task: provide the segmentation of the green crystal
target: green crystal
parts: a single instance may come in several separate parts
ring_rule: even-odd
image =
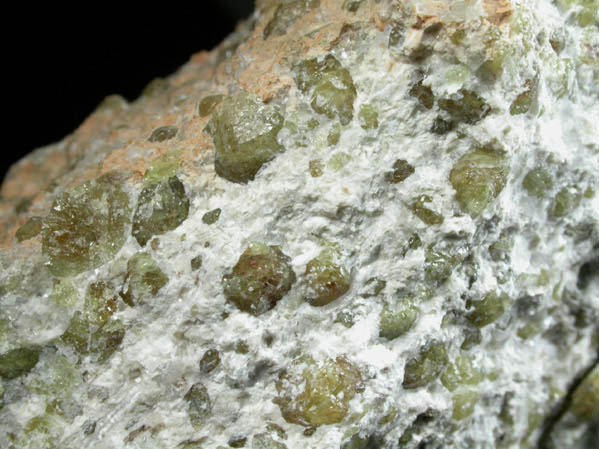
[[[137,253],[128,261],[127,268],[127,274],[124,287],[119,294],[127,305],[133,306],[148,299],[157,295],[161,288],[167,284],[169,279],[158,266],[149,253]]]
[[[330,249],[326,249],[321,252],[319,256],[311,260],[307,265],[305,272],[305,277],[308,287],[308,291],[305,298],[312,306],[324,306],[334,301],[344,295],[349,290],[351,281],[350,275],[346,268],[336,262],[337,256],[335,251]]]
[[[419,315],[419,309],[413,305],[412,301],[407,301],[398,301],[393,304],[385,304],[385,305],[381,314],[379,324],[379,337],[391,340],[398,338],[408,332],[413,326]]]
[[[570,410],[574,415],[580,419],[591,422],[599,422],[599,365],[597,365],[585,378],[576,389],[573,394],[570,406]]]
[[[195,383],[185,395],[184,398],[188,405],[188,414],[191,422],[194,427],[199,427],[203,425],[211,415],[212,411],[212,406],[210,397],[206,388],[202,383]]]
[[[558,192],[553,201],[550,211],[550,216],[554,218],[559,218],[567,216],[579,206],[581,201],[581,195],[573,188],[565,187]]]
[[[332,171],[336,172],[340,170],[351,161],[351,157],[349,154],[342,152],[337,152],[331,156],[328,162],[328,166]]]
[[[290,423],[306,426],[315,426],[339,423],[344,419],[349,410],[349,403],[356,394],[362,379],[359,370],[345,358],[328,359],[318,363],[310,357],[303,357],[294,361],[288,369],[281,374],[276,385],[278,396],[275,401],[279,406],[284,419]]]
[[[486,117],[490,113],[491,109],[485,101],[474,92],[462,89],[457,94],[450,98],[439,100],[438,104],[440,108],[448,113],[454,121],[469,124],[475,124]]]
[[[217,208],[213,210],[206,213],[202,216],[202,221],[204,224],[211,225],[217,222],[219,218],[221,213],[221,208]]]
[[[315,58],[301,62],[297,67],[296,83],[301,91],[306,94],[311,94],[311,105],[314,111],[331,119],[338,117],[342,125],[348,125],[353,118],[353,106],[357,96],[357,92],[350,73],[335,57],[329,54],[322,58]]]
[[[361,106],[358,116],[360,122],[360,126],[365,130],[373,130],[379,128],[378,111],[371,105],[366,104]]]
[[[468,320],[477,327],[482,328],[494,322],[504,314],[508,305],[508,298],[504,295],[498,295],[492,291],[486,295],[482,300],[476,301],[468,301],[466,306],[473,309],[467,316]]]
[[[444,135],[452,131],[455,127],[455,123],[450,120],[445,120],[442,116],[437,116],[434,120],[431,129],[431,133],[438,135]]]
[[[106,111],[112,111],[116,110],[123,109],[127,106],[127,100],[121,96],[116,94],[114,94],[105,97],[102,101],[96,108],[95,112]]]
[[[546,197],[549,192],[553,187],[553,177],[543,168],[535,168],[527,173],[527,174],[523,180],[522,185],[529,195],[533,196],[539,199]]]
[[[410,96],[417,99],[422,106],[427,109],[432,109],[434,105],[435,98],[430,86],[423,85],[423,81],[421,80],[413,85],[409,91]]]
[[[275,158],[277,154],[284,151],[284,147],[278,143],[277,136],[284,123],[283,117],[274,106],[264,105],[257,96],[244,92],[224,100],[218,113],[213,116],[206,129],[213,137],[215,148],[215,168],[217,175],[229,181],[244,184],[254,179],[261,167],[268,162]]]
[[[7,380],[13,379],[26,374],[34,368],[38,362],[40,353],[40,349],[33,347],[25,347],[11,350],[5,353],[0,355],[0,377]]]
[[[222,280],[225,297],[232,302],[241,310],[256,316],[271,310],[276,304],[281,299],[288,293],[297,278],[290,264],[290,259],[276,246],[267,246],[262,244],[254,243],[245,250],[231,272],[225,275]]]
[[[26,241],[35,237],[41,233],[43,224],[43,219],[40,217],[31,217],[28,221],[17,230],[15,235],[18,242]]]
[[[386,287],[386,281],[378,278],[374,277],[367,280],[364,286],[363,290],[360,295],[364,298],[369,298],[378,296]]]
[[[450,173],[450,181],[456,192],[456,198],[462,210],[474,218],[478,217],[485,209],[501,192],[506,184],[509,170],[506,159],[500,154],[492,149],[478,148],[460,158],[454,165]]]
[[[61,341],[65,344],[72,347],[76,352],[82,356],[91,355],[100,362],[108,360],[121,344],[125,335],[125,331],[124,327],[120,321],[116,320],[100,326],[93,324],[93,322],[81,312],[77,311],[73,316],[66,331],[61,337]]]
[[[321,177],[324,173],[324,164],[321,159],[317,159],[309,161],[309,169],[310,173],[313,178]]]
[[[205,352],[200,361],[200,370],[203,374],[207,374],[211,372],[219,366],[221,361],[219,351],[214,349],[210,349]]]
[[[190,263],[191,265],[191,269],[192,271],[196,271],[201,268],[203,260],[201,255],[200,255],[193,258]]]
[[[59,444],[63,434],[64,424],[56,415],[49,413],[31,418],[26,424],[23,429],[23,433],[16,447],[20,449],[57,449],[61,447]],[[14,449],[12,447],[8,449]]]
[[[121,181],[117,174],[111,173],[58,196],[44,222],[42,233],[42,251],[49,259],[48,267],[51,273],[59,277],[73,276],[82,272],[99,266],[113,259],[126,240],[126,229],[130,220],[129,197],[121,186]]]
[[[163,182],[176,175],[180,167],[180,151],[174,150],[163,154],[151,161],[149,166],[144,175],[144,186],[151,186]]]
[[[334,124],[329,133],[327,137],[327,142],[329,146],[333,146],[337,145],[340,139],[342,130],[340,125],[338,124]]]
[[[426,253],[424,270],[425,268],[425,280],[439,285],[446,281],[452,274],[456,261],[450,256],[444,253],[431,249],[429,249]]]
[[[459,387],[466,385],[471,386],[476,385],[481,381],[483,376],[477,371],[473,367],[472,359],[465,355],[461,355],[456,359],[454,363],[450,364],[441,377],[442,384],[451,392],[455,391]]]
[[[536,92],[536,87],[529,85],[532,83],[528,80],[527,84],[529,87],[524,92],[520,93],[512,103],[510,107],[510,115],[518,115],[528,113],[532,105]]]
[[[405,180],[415,172],[414,167],[405,160],[401,159],[397,159],[394,163],[392,167],[393,171],[385,174],[385,178],[387,182],[395,184],[403,182]]]
[[[163,234],[176,228],[187,218],[189,210],[189,200],[186,195],[184,186],[176,177],[172,177],[163,182],[145,187],[139,195],[137,208],[133,219],[132,234],[142,248],[153,236]]]
[[[320,0],[290,0],[292,1],[283,2],[278,6],[274,14],[274,17],[269,21],[264,29],[263,34],[264,39],[267,39],[270,35],[279,36],[284,36],[287,32],[288,28],[313,9],[314,9],[320,6]]]
[[[428,195],[420,195],[411,205],[412,210],[417,217],[426,224],[431,225],[438,225],[443,224],[444,220],[443,216],[426,207],[425,204],[432,202],[432,198]]]
[[[425,386],[440,376],[447,365],[448,361],[445,345],[439,342],[434,341],[421,348],[419,353],[416,357],[410,358],[406,365],[403,382],[404,389],[413,389]]]
[[[141,98],[155,98],[161,95],[167,91],[170,87],[170,83],[166,80],[162,78],[155,78],[149,82],[144,88],[141,94]]]
[[[205,97],[200,101],[198,109],[200,117],[204,118],[210,115],[218,105],[222,102],[225,97],[221,94],[214,95]]]
[[[463,391],[453,395],[453,411],[452,418],[456,421],[460,421],[472,415],[475,406],[478,400],[479,396],[478,392],[472,391]]]
[[[106,282],[100,281],[90,284],[84,306],[84,310],[90,323],[93,325],[100,326],[105,325],[111,318],[117,310],[118,306],[118,298]]]
[[[176,136],[178,132],[178,128],[175,126],[164,126],[158,128],[154,130],[149,138],[149,142],[161,142],[172,139]]]

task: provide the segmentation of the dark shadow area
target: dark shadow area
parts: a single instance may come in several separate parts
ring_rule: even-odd
[[[18,5],[4,15],[7,25],[2,32],[3,45],[4,109],[9,112],[8,122],[4,121],[5,137],[11,137],[9,146],[5,143],[0,171],[0,181],[12,164],[36,148],[56,142],[73,132],[107,95],[117,93],[130,100],[135,99],[147,83],[156,77],[169,75],[186,62],[193,53],[214,48],[233,30],[237,22],[252,13],[253,0],[204,0],[189,7],[185,4],[134,7],[125,3],[119,8],[95,4],[67,7],[54,4],[48,6]]]

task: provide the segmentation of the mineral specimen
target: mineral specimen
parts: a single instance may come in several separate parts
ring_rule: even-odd
[[[432,449],[596,449],[599,438],[599,74],[599,3],[591,0],[256,0],[256,13],[213,52],[200,52],[172,76],[152,81],[135,102],[110,95],[68,139],[36,151],[10,169],[0,192],[0,447],[10,449],[224,449]]]

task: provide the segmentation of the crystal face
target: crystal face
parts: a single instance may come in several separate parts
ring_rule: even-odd
[[[49,258],[48,268],[56,277],[71,276],[99,266],[111,260],[126,241],[126,230],[130,220],[129,195],[122,189],[118,173],[105,175],[72,190],[60,194],[54,202],[49,214],[45,217],[42,232],[43,253]]]
[[[209,123],[207,130],[213,137],[215,148],[215,169],[217,174],[227,180],[232,182],[245,184],[253,180],[262,166],[276,157],[277,154],[283,152],[284,148],[277,140],[277,136],[283,125],[284,119],[275,107],[263,104],[258,97],[248,93],[242,93],[231,97],[227,97],[222,103],[218,112]]]

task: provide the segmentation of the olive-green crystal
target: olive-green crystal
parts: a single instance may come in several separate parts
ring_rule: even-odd
[[[397,184],[402,182],[412,175],[415,171],[414,167],[407,161],[403,159],[397,159],[394,163],[392,167],[392,171],[385,174],[386,181],[390,183]]]
[[[494,322],[504,314],[508,305],[508,298],[504,295],[499,295],[493,292],[486,294],[482,300],[476,301],[468,301],[467,306],[471,306],[472,310],[467,316],[468,320],[475,326],[480,328],[488,325]]]
[[[539,199],[545,198],[553,187],[553,177],[545,168],[539,167],[529,171],[524,178],[522,182],[522,185],[529,195],[533,196]]]
[[[65,344],[72,347],[78,354],[82,356],[91,355],[100,362],[108,360],[121,344],[125,334],[125,328],[119,320],[109,322],[98,326],[82,313],[78,311],[72,317],[67,329],[61,337],[61,341]]]
[[[154,261],[149,253],[142,252],[134,255],[128,262],[127,267],[127,275],[122,289],[119,293],[124,302],[131,307],[157,295],[161,288],[167,284],[169,279]]]
[[[349,291],[351,280],[350,274],[347,269],[336,261],[336,256],[333,251],[327,249],[321,252],[319,256],[313,259],[308,263],[304,274],[307,284],[307,290],[306,299],[312,306],[324,306],[334,301],[342,296]]]
[[[316,58],[303,61],[296,68],[297,73],[296,82],[299,89],[304,93],[311,96],[311,106],[314,111],[331,119],[338,117],[342,125],[348,125],[353,118],[354,105],[357,95],[357,91],[350,73],[335,57],[329,54],[322,58]]]
[[[271,310],[281,298],[282,299],[289,291],[297,278],[290,264],[290,258],[283,253],[278,246],[268,246],[254,242],[244,251],[230,273],[224,275],[222,281],[225,297],[243,311],[256,316]]]
[[[211,225],[217,222],[219,218],[221,213],[221,208],[217,208],[215,209],[205,213],[202,217],[202,221],[204,224]]]
[[[38,362],[39,359],[40,349],[33,347],[25,347],[14,349],[0,355],[0,377],[7,380],[13,379],[26,374],[34,368]]]
[[[172,139],[176,136],[178,132],[178,128],[175,126],[163,126],[154,130],[149,138],[149,141],[154,143],[161,142]]]
[[[436,379],[443,373],[448,361],[445,345],[441,342],[433,341],[421,348],[419,353],[414,357],[408,360],[405,369],[403,381],[403,387],[406,389],[412,389],[425,386]]]
[[[450,173],[450,181],[456,192],[456,198],[462,210],[474,218],[478,217],[497,197],[505,187],[509,171],[506,158],[495,150],[486,148],[478,148],[463,156],[455,163]]]
[[[219,351],[215,349],[210,349],[205,352],[200,361],[200,372],[207,374],[215,370],[220,364],[221,360]]]
[[[15,236],[18,242],[26,241],[35,237],[41,233],[43,225],[43,219],[40,217],[31,217],[28,221],[17,230]]]
[[[379,115],[377,110],[373,105],[365,104],[360,107],[360,110],[358,116],[360,122],[360,126],[365,130],[376,130],[379,126]]]
[[[422,106],[427,109],[432,109],[434,105],[435,98],[430,86],[424,85],[422,80],[412,86],[409,91],[410,96],[417,99]]]
[[[72,276],[101,265],[111,260],[126,241],[126,229],[130,221],[129,196],[123,189],[119,175],[115,173],[110,173],[59,195],[53,204],[49,214],[45,217],[42,232],[42,251],[49,259],[48,267],[51,273],[59,277]]]
[[[217,175],[229,181],[244,184],[253,180],[262,166],[273,159],[285,149],[277,140],[278,133],[283,127],[284,121],[283,117],[273,105],[264,105],[258,96],[244,92],[225,99],[220,106],[218,113],[214,114],[206,129],[208,133],[212,135],[215,147],[215,168]]]
[[[412,328],[418,317],[419,313],[419,309],[413,305],[410,301],[405,300],[389,304],[385,304],[379,320],[379,337],[389,340],[395,339],[405,334]]]
[[[343,357],[339,357],[318,362],[310,357],[303,357],[293,362],[292,366],[281,374],[276,385],[278,396],[275,401],[279,406],[284,419],[290,423],[306,426],[315,426],[339,423],[344,419],[349,410],[349,403],[355,395],[362,380],[360,372],[353,364]]]
[[[431,225],[441,225],[444,221],[444,217],[440,214],[425,206],[427,204],[432,202],[432,198],[428,195],[424,194],[417,197],[411,204],[411,208],[414,213],[420,220],[426,224]]]
[[[132,234],[142,248],[154,235],[160,235],[177,228],[187,217],[189,212],[189,200],[186,194],[183,184],[179,181],[177,177],[172,177],[162,182],[145,187],[139,195],[137,207],[133,220]]]
[[[220,94],[216,94],[218,95],[213,95],[205,97],[200,101],[198,109],[199,115],[203,118],[209,116],[214,110],[224,99],[224,95]]]
[[[272,35],[275,36],[284,36],[287,32],[288,28],[313,9],[314,9],[320,6],[320,0],[289,0],[291,1],[281,2],[275,11],[273,18],[269,21],[264,29],[263,34],[264,39],[266,39]]]
[[[198,427],[204,424],[211,415],[212,411],[212,402],[206,387],[200,383],[195,383],[188,391],[183,398],[187,403],[187,411],[191,422],[194,427]]]
[[[462,122],[468,124],[475,124],[486,117],[490,113],[491,109],[484,99],[474,92],[462,89],[452,97],[439,100],[438,104],[440,108],[448,113],[452,119],[458,122]]]

